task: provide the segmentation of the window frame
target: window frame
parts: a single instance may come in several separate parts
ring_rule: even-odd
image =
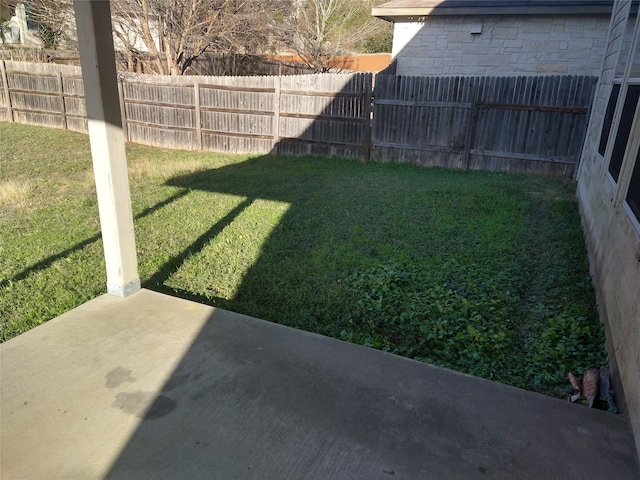
[[[617,137],[621,124],[622,115],[628,92],[628,85],[640,85],[640,77],[633,77],[627,78],[615,77],[612,82],[611,92],[613,92],[613,85],[619,84],[620,88],[612,121],[608,137],[606,141],[606,147],[601,168],[601,175],[607,178],[612,186],[617,192],[625,164],[626,156],[626,147],[623,157],[617,182],[609,171],[613,152],[616,142]],[[633,125],[627,142],[627,146],[632,137]],[[597,155],[600,155],[599,150],[596,150]]]
[[[631,179],[635,166],[636,161],[638,161],[638,152],[640,149],[640,100],[636,106],[634,119],[631,128],[626,146],[616,191],[613,200],[616,213],[621,204],[635,228],[636,232],[640,235],[640,220],[627,201],[627,196],[631,183]]]
[[[609,146],[609,140],[611,136],[611,133],[615,126],[614,119],[615,119],[622,86],[622,79],[619,77],[613,79],[611,83],[607,102],[607,106],[604,113],[603,122],[600,131],[600,138],[598,142],[597,152],[603,162],[606,157],[607,150]],[[616,101],[612,112],[611,105],[611,100],[617,87],[616,97]],[[604,141],[604,152],[601,152],[601,148]],[[605,127],[608,122],[608,127],[605,133]],[[607,121],[609,114],[611,114],[611,118]]]
[[[616,142],[621,119],[624,107],[627,97],[629,84],[640,85],[640,77],[632,77],[632,67],[634,63],[635,56],[638,52],[638,48],[640,41],[640,14],[637,14],[633,28],[629,49],[626,53],[625,66],[622,76],[614,76],[611,84],[611,88],[607,105],[607,110],[609,101],[614,84],[621,84],[611,125],[606,142],[606,147],[602,165],[601,175],[608,178],[617,195],[619,190],[618,186],[625,163],[628,144],[630,139],[632,138],[631,131],[625,149],[617,182],[612,176],[609,171],[610,164],[612,155]],[[606,116],[606,109],[604,113]]]
[[[596,153],[602,160],[601,165],[601,178],[607,178],[612,190],[611,202],[616,215],[621,205],[639,237],[640,235],[640,220],[626,200],[640,145],[640,98],[636,106],[633,119],[625,145],[617,181],[613,177],[609,170],[612,154],[616,143],[624,106],[627,100],[630,85],[640,85],[640,77],[636,72],[632,77],[632,68],[636,55],[640,55],[640,15],[637,14],[634,27],[630,46],[627,54],[626,63],[623,75],[614,77],[611,82],[611,87],[607,104],[608,109],[614,85],[619,83],[620,87],[615,108],[607,138],[604,156],[600,155],[600,147],[603,140],[600,137]],[[602,138],[604,125],[604,118],[600,132]]]
[[[614,186],[625,180],[621,176],[623,172],[623,167],[627,161],[627,151],[629,144],[633,139],[633,124],[637,118],[638,104],[640,104],[640,78],[637,79],[633,78],[624,83],[624,88],[621,87],[620,94],[624,93],[623,99],[619,96],[617,105],[620,106],[620,110],[615,131],[615,135],[608,135],[606,152],[607,154],[607,175]],[[630,95],[637,96],[635,107],[632,112],[627,112],[627,101],[630,100]],[[614,174],[611,170],[614,160],[621,163],[617,167],[617,178]],[[623,121],[627,113],[631,113],[631,125]],[[628,128],[627,138],[619,138],[622,129],[623,132]],[[617,155],[613,155],[616,151],[622,154],[621,156]],[[635,87],[633,89],[629,88],[631,86]]]

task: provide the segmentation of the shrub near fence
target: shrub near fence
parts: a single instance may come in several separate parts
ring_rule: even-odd
[[[571,177],[575,173],[597,78],[568,76],[525,77],[398,77],[393,75],[341,74],[254,77],[162,76],[121,73],[119,90],[124,129],[128,140],[158,147],[243,153],[315,154],[368,160],[409,162],[422,165],[494,170]],[[0,114],[12,121],[86,132],[81,69],[77,67],[4,61],[0,63]]]

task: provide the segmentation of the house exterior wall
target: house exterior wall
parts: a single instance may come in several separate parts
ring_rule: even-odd
[[[2,16],[8,20],[5,26],[6,29],[0,37],[0,43],[7,44],[18,44],[41,45],[42,41],[28,29],[27,21],[26,8],[24,3],[17,3],[13,10],[14,15],[11,15],[12,10],[6,5],[1,12],[4,12]]]
[[[598,152],[601,131],[614,78],[620,70],[619,58],[624,59],[626,55],[618,56],[621,50],[628,51],[629,41],[624,39],[625,26],[623,20],[628,13],[630,1],[617,3],[613,15],[600,78],[580,165],[577,192],[590,259],[593,278],[597,293],[601,319],[607,326],[609,348],[615,355],[617,366],[613,365],[617,371],[624,389],[627,410],[634,433],[639,457],[640,453],[640,227],[621,201],[618,190],[625,187],[622,173],[616,186],[608,176],[603,158]],[[637,121],[635,130],[628,136],[631,141],[640,135]],[[637,66],[640,54],[637,48],[631,61]],[[634,157],[628,156],[627,163]],[[632,76],[636,75],[632,68]]]
[[[411,22],[395,21],[392,57],[397,61],[397,75],[534,75],[547,74],[598,75],[602,60],[609,22],[609,15],[603,14],[585,16],[568,15],[484,16],[429,16],[422,22]],[[480,28],[482,33],[470,33]]]
[[[583,159],[584,163],[579,179],[578,192],[583,226],[586,234],[592,274],[597,293],[601,319],[607,326],[609,349],[615,353],[617,366],[615,366],[622,383],[628,413],[634,433],[639,458],[640,451],[640,239],[625,210],[621,208],[616,209],[610,200],[613,196],[613,187],[607,178],[601,178],[601,161],[596,160],[597,150],[595,154]]]

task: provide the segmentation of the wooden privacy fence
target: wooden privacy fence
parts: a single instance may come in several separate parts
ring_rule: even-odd
[[[244,153],[308,154],[415,163],[420,165],[493,170],[573,177],[580,154],[596,82],[596,77],[558,76],[532,77],[397,77],[392,75],[344,74],[251,77],[157,76],[120,73],[119,87],[123,124],[127,139],[134,142],[166,148]],[[81,72],[78,67],[5,61],[0,63],[0,113],[11,121],[87,132]]]
[[[72,130],[86,133],[86,115],[82,77],[79,67],[46,64],[0,61],[0,75],[2,79],[2,88],[0,92],[0,115],[10,121]]]
[[[575,173],[586,131],[589,110],[598,78],[587,76],[469,77],[400,77],[385,75],[376,77],[373,119],[372,159],[380,161],[390,159],[430,166],[492,170],[571,177]]]
[[[127,140],[157,147],[244,153],[312,154],[367,159],[370,151],[370,114],[372,91],[372,78],[371,74],[237,77],[190,76],[186,77],[145,75],[120,73],[119,88],[123,124]],[[0,63],[3,86],[0,96],[0,112],[10,121],[67,129],[80,132],[87,132],[80,67],[64,67],[48,64],[33,64],[6,61]]]
[[[371,75],[356,74],[352,75],[317,75],[274,77],[150,77],[135,76],[123,80],[120,87],[123,118],[128,140],[160,147],[231,152],[306,154],[366,158],[370,149],[368,139],[371,90]]]

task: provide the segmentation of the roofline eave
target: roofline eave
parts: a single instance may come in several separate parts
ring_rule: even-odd
[[[525,6],[499,7],[484,6],[463,8],[457,7],[441,7],[437,6],[427,7],[387,7],[381,6],[372,8],[372,16],[391,22],[424,21],[428,16],[493,15],[593,15],[598,14],[611,15],[611,5],[584,5],[580,7],[563,5],[551,6]]]

